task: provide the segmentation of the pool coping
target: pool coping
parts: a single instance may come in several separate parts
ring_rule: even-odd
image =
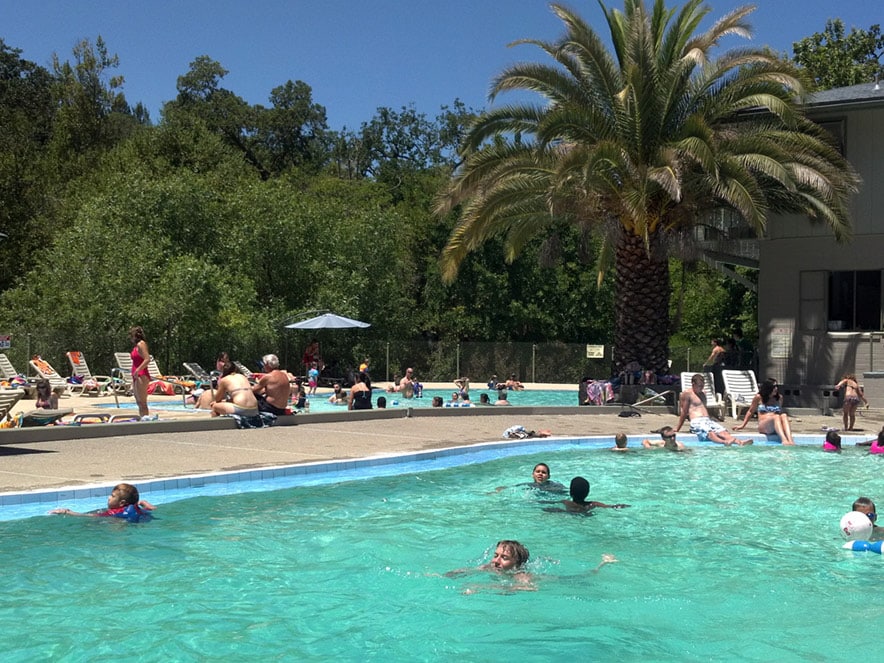
[[[393,408],[322,413],[309,413],[278,417],[276,426],[291,426],[339,422],[344,421],[393,419],[415,417],[545,415],[610,415],[625,409],[619,404],[601,406],[518,406],[498,407],[474,405],[466,408],[417,408],[400,406]],[[145,434],[199,432],[236,429],[235,421],[228,417],[202,417],[198,419],[163,419],[147,422],[129,422],[19,428],[0,430],[0,446],[88,438],[97,438]],[[649,413],[672,414],[672,409],[663,405],[641,409]]]

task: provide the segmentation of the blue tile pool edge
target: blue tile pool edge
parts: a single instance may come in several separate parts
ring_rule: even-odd
[[[526,440],[507,440],[405,453],[388,453],[353,459],[315,462],[255,468],[247,470],[177,476],[158,479],[129,480],[137,486],[142,497],[158,504],[203,496],[215,497],[246,492],[259,492],[299,486],[317,485],[443,469],[508,457],[576,447],[609,447],[613,445],[613,436],[533,438]],[[118,481],[41,490],[0,493],[0,521],[17,520],[46,514],[51,509],[63,507],[79,511],[87,511],[103,507],[111,489]],[[776,436],[749,435],[758,446],[782,446]],[[795,436],[798,446],[818,446],[822,443],[818,435]],[[680,436],[691,447],[720,447],[710,442],[699,442],[693,434]],[[634,450],[647,435],[631,435],[628,440]],[[846,449],[865,437],[850,438],[844,437]]]

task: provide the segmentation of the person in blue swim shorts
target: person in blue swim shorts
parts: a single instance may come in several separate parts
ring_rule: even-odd
[[[683,391],[679,399],[680,413],[675,432],[680,431],[686,419],[690,421],[690,432],[696,435],[700,441],[709,441],[727,446],[735,444],[741,446],[752,444],[753,440],[744,440],[736,438],[722,425],[710,418],[706,405],[704,390],[704,378],[702,374],[695,374],[691,380],[692,390]]]

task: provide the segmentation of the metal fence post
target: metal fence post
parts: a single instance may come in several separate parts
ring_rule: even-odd
[[[537,348],[536,344],[532,344],[532,377],[531,382],[536,384],[536,348]]]
[[[456,378],[459,378],[461,376],[460,369],[460,353],[461,345],[459,341],[456,346]]]
[[[390,344],[388,341],[386,344],[386,380],[389,381],[390,379],[390,367],[389,369],[390,361]]]

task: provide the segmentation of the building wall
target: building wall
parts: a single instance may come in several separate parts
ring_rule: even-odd
[[[769,220],[766,238],[760,242],[759,265],[759,332],[760,378],[774,377],[785,384],[804,385],[805,405],[818,405],[818,386],[833,385],[846,372],[856,372],[861,379],[864,371],[884,370],[884,345],[881,332],[861,333],[830,331],[827,326],[828,271],[884,270],[884,104],[849,110],[830,110],[811,114],[816,121],[839,123],[843,131],[845,154],[864,179],[861,189],[851,200],[853,240],[844,244],[835,243],[831,230],[824,224],[812,224],[805,218],[794,215],[773,217]]]

